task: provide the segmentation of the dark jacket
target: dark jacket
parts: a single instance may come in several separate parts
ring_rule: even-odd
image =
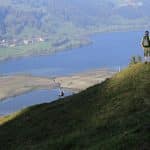
[[[149,36],[146,36],[146,34],[143,38],[142,42],[142,46],[145,47],[150,47],[150,40]]]

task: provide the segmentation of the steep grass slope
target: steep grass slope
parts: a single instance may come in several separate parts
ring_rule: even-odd
[[[1,120],[0,133],[0,149],[5,150],[81,150],[123,150],[148,150],[150,147],[150,106],[150,64],[137,64],[130,67],[119,73],[112,78],[107,80],[101,84],[90,88],[78,94],[49,104],[45,104],[31,107],[15,115],[5,118]]]

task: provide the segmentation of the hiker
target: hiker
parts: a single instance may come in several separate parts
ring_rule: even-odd
[[[64,92],[62,90],[60,96],[63,97],[64,96]]]
[[[53,79],[54,83],[55,84],[59,87],[59,91],[60,91],[59,97],[64,97],[65,94],[61,87],[61,84],[60,83],[56,83],[55,79]]]
[[[150,44],[149,31],[145,31],[145,34],[142,40],[142,46],[144,50],[144,56],[145,62],[150,62]]]
[[[64,93],[62,89],[60,92],[59,98],[60,97],[64,97]]]

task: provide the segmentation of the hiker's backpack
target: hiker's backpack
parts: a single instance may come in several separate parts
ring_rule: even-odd
[[[143,47],[150,47],[150,41],[149,36],[144,36],[143,39],[142,43]]]

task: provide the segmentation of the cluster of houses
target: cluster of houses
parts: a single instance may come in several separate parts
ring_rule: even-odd
[[[1,37],[0,38],[0,47],[15,47],[21,45],[27,45],[35,43],[40,42],[48,41],[49,39],[46,37],[36,37],[28,39],[5,39]]]

